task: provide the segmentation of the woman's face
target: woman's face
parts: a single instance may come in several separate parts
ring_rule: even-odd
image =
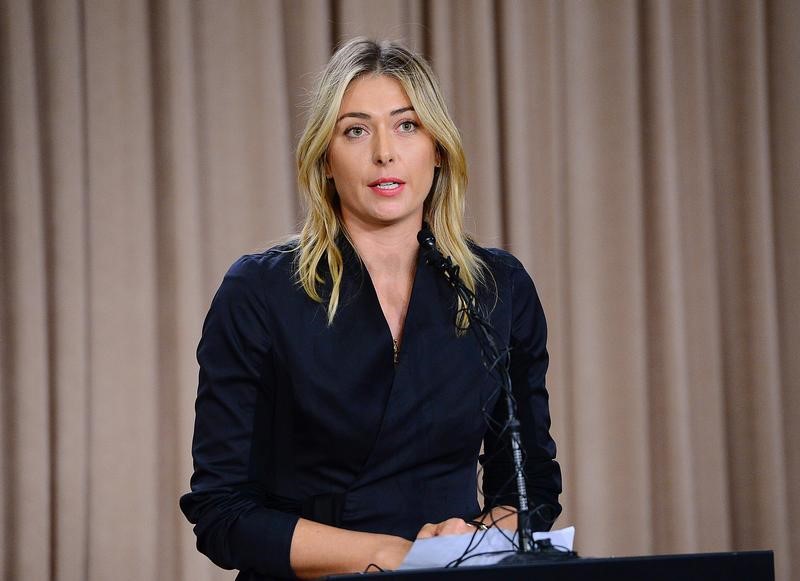
[[[421,125],[408,97],[399,82],[392,77],[380,75],[367,75],[353,80],[344,95],[338,115],[333,137],[328,147],[326,169],[329,178],[333,179],[340,198],[342,218],[349,227],[371,228],[401,223],[407,223],[418,229],[422,223],[424,201],[431,188],[435,167],[438,162],[435,143],[430,135]]]

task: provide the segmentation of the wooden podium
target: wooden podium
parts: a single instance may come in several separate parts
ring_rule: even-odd
[[[450,581],[488,581],[493,580],[524,581],[774,581],[774,563],[772,551],[749,551],[745,552],[713,553],[608,558],[578,558],[566,561],[542,561],[521,565],[504,565],[410,570],[401,572],[387,572],[364,575],[343,575],[327,577],[332,581],[396,580],[421,581],[431,579]]]

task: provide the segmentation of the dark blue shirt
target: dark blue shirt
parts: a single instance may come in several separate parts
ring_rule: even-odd
[[[397,365],[393,359],[392,337],[368,273],[349,244],[343,242],[344,272],[338,310],[333,324],[328,326],[325,305],[310,300],[294,277],[295,246],[288,245],[240,258],[229,270],[213,300],[197,352],[200,369],[193,448],[194,468],[190,493],[181,497],[181,509],[195,526],[198,548],[220,567],[244,571],[240,579],[291,577],[289,553],[293,531],[299,516],[353,530],[392,534],[413,540],[421,525],[454,517],[473,519],[478,513],[476,464],[482,442],[485,447],[482,484],[487,506],[516,503],[509,454],[497,453],[502,445],[487,427],[487,414],[500,425],[505,419],[505,404],[495,383],[482,365],[478,344],[473,334],[456,334],[454,292],[434,269],[420,260],[416,271]],[[478,295],[499,334],[511,347],[511,375],[522,424],[522,438],[527,454],[526,472],[531,506],[550,505],[552,518],[558,514],[561,481],[550,424],[545,378],[548,363],[545,317],[531,278],[517,260],[505,251],[473,249],[487,263],[492,277]],[[551,521],[533,516],[535,530],[547,530]]]

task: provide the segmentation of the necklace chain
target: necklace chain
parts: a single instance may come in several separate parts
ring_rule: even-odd
[[[392,340],[393,346],[393,362],[396,366],[397,365],[399,361],[399,345],[398,340],[393,338]]]

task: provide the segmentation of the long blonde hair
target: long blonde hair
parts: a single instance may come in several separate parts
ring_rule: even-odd
[[[435,141],[440,160],[431,191],[424,204],[424,217],[436,239],[440,251],[460,267],[460,277],[473,292],[484,282],[485,263],[471,251],[463,226],[464,206],[467,181],[467,166],[460,135],[448,112],[437,81],[426,60],[395,42],[377,42],[363,38],[354,38],[339,47],[322,73],[311,99],[309,117],[298,145],[296,156],[299,189],[307,208],[307,213],[299,238],[296,276],[309,297],[318,302],[324,302],[317,286],[325,283],[319,271],[321,261],[326,260],[332,284],[327,306],[328,323],[333,323],[338,305],[343,269],[342,255],[336,243],[339,234],[347,235],[338,207],[338,197],[332,182],[326,178],[325,165],[327,150],[333,134],[340,105],[348,85],[356,78],[366,74],[387,75],[398,80],[408,96],[422,124]],[[462,327],[466,322],[461,316],[457,324]]]

